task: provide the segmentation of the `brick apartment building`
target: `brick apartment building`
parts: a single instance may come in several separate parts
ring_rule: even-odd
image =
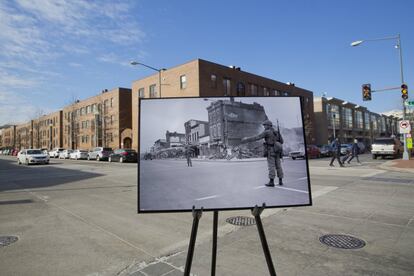
[[[109,91],[104,89],[99,95],[80,101],[77,101],[71,105],[67,106],[63,108],[63,147],[74,149],[91,149],[95,147],[110,147],[114,149],[119,148],[130,148],[132,144],[131,105],[131,89],[125,88],[116,88]]]
[[[16,126],[12,125],[2,129],[2,147],[8,148],[15,147],[16,130]]]
[[[33,148],[33,141],[32,137],[33,125],[33,121],[31,120],[32,121],[22,124],[16,125],[16,148],[21,149],[26,148]]]
[[[198,97],[221,96],[302,96],[306,138],[309,144],[315,142],[313,131],[313,92],[298,87],[292,84],[286,84],[267,78],[243,71],[238,67],[231,67],[225,66],[200,59],[197,59],[186,63],[160,72],[161,76],[161,89],[162,95],[160,95],[159,86],[160,86],[158,73],[136,81],[132,82],[132,132],[133,148],[138,148],[138,130],[139,98],[178,97]]]
[[[32,140],[33,138],[32,147],[35,148],[42,148],[50,150],[57,147],[62,147],[62,111],[61,110],[44,115],[34,120],[32,124],[33,127],[32,132],[33,133]]]
[[[350,143],[356,138],[360,141],[369,146],[376,137],[398,135],[399,130],[398,125],[399,118],[392,116],[387,116],[371,112],[366,108],[340,99],[334,98],[318,97],[314,99],[315,125],[319,127],[315,133],[316,145],[327,144],[332,138],[335,130],[335,136],[340,138],[341,143]]]

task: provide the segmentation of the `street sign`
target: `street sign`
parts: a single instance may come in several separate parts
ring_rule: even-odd
[[[407,106],[414,106],[414,101],[407,101],[405,102]]]
[[[400,132],[402,134],[406,134],[411,132],[411,128],[410,123],[408,120],[403,120],[399,122]]]
[[[406,138],[407,147],[408,149],[412,149],[413,145],[412,140],[412,138]]]

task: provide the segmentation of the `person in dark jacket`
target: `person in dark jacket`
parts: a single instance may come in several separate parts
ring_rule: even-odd
[[[336,158],[341,167],[344,167],[340,159],[341,149],[341,145],[337,136],[334,141],[331,143],[332,157],[330,164],[330,166],[334,167],[333,163],[335,160]]]
[[[357,143],[358,143],[358,140],[356,139],[354,139],[354,144],[353,142],[350,158],[347,162],[349,165],[351,161],[354,157],[355,157],[357,161],[357,163],[361,165],[361,163],[358,156],[359,154],[359,147]]]

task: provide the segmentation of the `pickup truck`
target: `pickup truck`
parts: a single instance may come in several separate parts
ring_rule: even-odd
[[[390,138],[386,137],[388,138],[379,138],[375,139],[372,145],[372,151],[371,149],[372,158],[375,159],[379,156],[385,157],[386,156],[391,156],[394,158],[398,158],[403,151],[403,146],[401,142],[396,138]]]

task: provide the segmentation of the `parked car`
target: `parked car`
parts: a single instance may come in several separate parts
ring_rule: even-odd
[[[74,151],[73,150],[67,149],[65,150],[64,150],[60,152],[59,153],[59,159],[68,159],[70,158],[70,154]]]
[[[79,150],[74,150],[74,151],[70,153],[70,159],[76,159],[74,160],[83,159],[87,159],[88,157],[88,151],[84,150],[81,150],[77,149]]]
[[[42,153],[49,155],[49,153],[48,149],[44,148],[39,149],[43,152]]]
[[[113,151],[112,152],[112,148],[100,147],[96,147],[98,148],[95,148],[91,151],[88,154],[88,160],[95,160],[99,161],[103,160],[107,160],[109,156]]]
[[[352,144],[341,144],[341,150],[340,148],[341,155],[345,155],[352,151]]]
[[[392,156],[393,158],[397,158],[404,151],[403,146],[403,144],[396,138],[389,137],[385,138],[379,138],[375,139],[372,145],[371,154],[372,154],[372,158],[375,159],[379,156],[385,157],[386,156]]]
[[[307,145],[307,149],[306,151],[309,159],[310,158],[320,158],[321,154],[319,148],[315,145]]]
[[[318,148],[320,149],[320,153],[321,157],[328,157],[332,156],[332,149],[330,145],[322,145]]]
[[[54,158],[58,158],[60,153],[61,152],[65,150],[64,148],[55,148],[49,152],[49,156]]]
[[[305,156],[305,151],[302,149],[301,149],[297,151],[293,151],[289,152],[289,156],[294,160],[298,158],[305,158],[306,154]]]
[[[115,150],[112,154],[111,153],[108,159],[109,162],[114,162],[118,161],[122,163],[123,162],[137,162],[137,153],[135,150],[131,149],[117,149],[119,150]]]
[[[25,165],[34,164],[49,164],[49,157],[48,155],[43,153],[40,149],[22,149],[18,154],[17,161],[19,165],[22,164],[27,164]]]

